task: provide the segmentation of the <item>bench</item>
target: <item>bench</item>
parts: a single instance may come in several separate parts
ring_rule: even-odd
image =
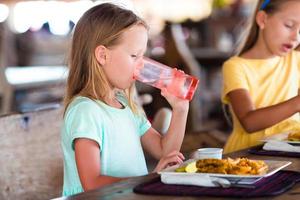
[[[61,195],[63,180],[63,157],[60,145],[60,130],[62,122],[62,107],[55,109],[38,111],[29,113],[8,115],[0,117],[0,199],[50,199]]]

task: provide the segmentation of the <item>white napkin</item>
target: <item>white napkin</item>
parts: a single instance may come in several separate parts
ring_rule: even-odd
[[[287,142],[275,140],[272,140],[268,141],[268,142],[264,144],[263,149],[265,150],[280,151],[291,152],[295,152],[300,153],[300,147],[298,147],[288,144]]]
[[[183,176],[179,174],[178,175],[172,174],[173,175],[165,174],[161,174],[161,181],[166,184],[172,184],[187,185],[191,185],[207,187],[217,187],[221,186],[224,187],[228,187],[231,185],[230,184],[229,180],[223,178],[211,177],[208,175],[202,174],[204,175],[197,174],[197,176],[187,175],[188,176]]]

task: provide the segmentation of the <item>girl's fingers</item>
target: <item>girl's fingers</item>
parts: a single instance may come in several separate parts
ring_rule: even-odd
[[[183,163],[184,158],[183,154],[177,151],[173,151],[171,152],[166,156],[161,158],[156,167],[154,171],[155,172],[160,171],[165,168],[169,166],[170,166]]]
[[[183,154],[179,152],[179,155],[178,155],[183,161],[185,158]]]
[[[163,164],[165,168],[167,165],[173,164],[171,163],[179,164],[183,163],[183,160],[178,156],[173,156],[169,157],[165,157],[167,158],[163,159]]]

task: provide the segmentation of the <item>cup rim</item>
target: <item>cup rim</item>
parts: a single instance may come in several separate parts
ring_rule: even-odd
[[[198,151],[196,152],[203,153],[222,153],[223,152],[223,148],[201,148],[196,150]]]

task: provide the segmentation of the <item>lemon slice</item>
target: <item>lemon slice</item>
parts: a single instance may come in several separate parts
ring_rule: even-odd
[[[185,172],[185,170],[186,166],[181,166],[183,167],[176,168],[175,171],[176,172]]]
[[[196,163],[196,161],[190,163],[185,167],[185,171],[188,173],[193,173],[197,172],[198,168],[197,170]]]

